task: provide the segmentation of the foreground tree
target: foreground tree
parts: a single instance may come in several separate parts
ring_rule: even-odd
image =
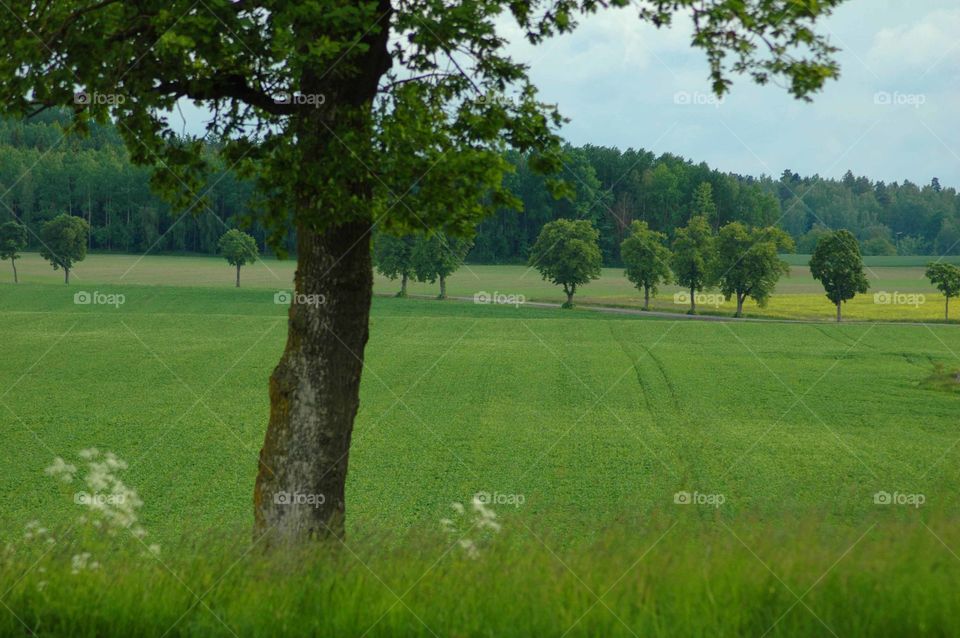
[[[953,264],[939,262],[929,263],[926,269],[926,276],[931,282],[945,296],[945,320],[949,321],[949,304],[950,298],[960,295],[960,267]]]
[[[602,257],[599,245],[599,233],[589,221],[560,219],[544,225],[530,253],[528,265],[537,269],[543,279],[562,287],[566,295],[566,301],[562,307],[572,309],[574,295],[578,287],[600,277]]]
[[[374,238],[373,245],[373,261],[376,268],[381,274],[391,280],[401,278],[401,288],[396,297],[407,297],[407,286],[409,278],[414,275],[413,260],[413,248],[417,240],[412,234],[399,237],[384,233],[377,233]]]
[[[40,234],[41,246],[40,255],[51,264],[54,270],[63,269],[65,283],[69,284],[70,271],[76,263],[85,259],[87,252],[89,226],[87,221],[82,218],[66,214],[62,214],[44,223]]]
[[[218,252],[226,259],[228,263],[236,267],[236,287],[240,287],[240,274],[242,266],[255,262],[259,256],[259,251],[254,237],[237,229],[231,229],[222,235],[218,242]]]
[[[650,296],[656,294],[659,285],[669,283],[671,272],[669,266],[671,255],[665,244],[666,236],[662,233],[650,229],[645,221],[634,221],[631,225],[631,234],[621,243],[621,257],[623,261],[627,278],[644,293],[644,310],[649,310]]]
[[[836,306],[836,318],[839,323],[842,319],[841,305],[859,293],[865,293],[870,287],[863,269],[863,262],[858,243],[855,237],[847,230],[838,230],[822,237],[818,242],[809,264],[811,275],[823,285],[827,296]]]
[[[712,282],[716,284],[728,300],[734,296],[736,300],[736,317],[742,317],[743,304],[747,296],[755,300],[760,307],[764,307],[780,278],[789,272],[789,264],[778,257],[780,252],[794,252],[794,243],[791,237],[780,229],[772,227],[749,229],[740,222],[732,222],[722,227],[716,239],[716,248],[714,257]]]
[[[676,283],[688,289],[690,298],[690,307],[688,314],[696,314],[696,293],[704,289],[708,283],[714,247],[714,241],[708,221],[703,216],[691,217],[686,227],[677,229],[672,248],[673,252],[671,265]]]
[[[500,29],[510,21],[530,44],[573,29],[579,16],[608,6],[594,0],[472,1],[452,4],[438,0],[260,0],[195,2],[191,0],[21,2],[0,12],[0,108],[6,114],[28,114],[55,105],[74,109],[74,130],[84,131],[91,120],[115,119],[134,162],[157,166],[153,181],[178,208],[205,211],[201,187],[214,165],[202,140],[179,136],[180,121],[168,119],[181,100],[189,100],[210,113],[205,132],[226,165],[255,181],[270,245],[279,252],[291,226],[296,230],[296,293],[325,297],[326,304],[291,304],[286,348],[270,382],[270,414],[254,495],[255,533],[294,540],[343,532],[345,481],[368,327],[372,282],[369,233],[374,223],[397,235],[429,228],[467,234],[484,215],[518,200],[504,190],[505,148],[536,152],[529,163],[540,173],[559,173],[558,112],[538,99],[524,65],[509,58]],[[727,92],[733,73],[744,73],[760,84],[779,78],[794,96],[805,98],[839,73],[828,41],[813,31],[815,21],[841,1],[749,0],[654,0],[641,5],[640,20],[666,27],[677,12],[694,15],[692,45],[705,51],[715,92]],[[287,496],[308,493],[309,502]]]
[[[418,281],[433,283],[439,279],[439,290],[438,299],[446,299],[446,279],[462,265],[467,254],[472,246],[472,240],[448,235],[440,231],[423,236],[419,236],[414,243],[411,253],[411,264]]]
[[[0,260],[10,260],[13,270],[14,283],[18,283],[18,275],[15,262],[21,256],[20,253],[27,245],[27,230],[25,226],[14,221],[9,221],[0,226]]]

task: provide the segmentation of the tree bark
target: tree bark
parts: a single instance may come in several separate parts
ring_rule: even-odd
[[[735,317],[739,318],[742,317],[742,309],[745,298],[745,296],[741,296],[741,294],[737,292],[736,296],[737,300],[737,306],[736,310]]]
[[[837,302],[836,305],[836,320],[838,323],[841,322],[842,317],[841,314],[841,306],[842,302]]]
[[[240,271],[241,267],[238,263],[238,265],[236,265],[236,287],[239,288],[240,286]]]
[[[338,205],[315,180],[332,151],[343,152],[336,129],[367,140],[373,133],[370,115],[380,81],[393,62],[388,49],[391,1],[379,0],[377,12],[380,29],[369,28],[357,41],[366,47],[366,53],[350,63],[350,70],[332,74],[310,65],[303,69],[298,88],[305,95],[324,94],[326,107],[301,110],[291,124],[302,157],[317,161],[294,186],[293,202],[299,210],[296,220],[298,262],[294,286],[296,295],[290,308],[286,348],[270,379],[270,419],[264,441],[254,493],[255,539],[270,533],[270,544],[345,535],[345,486],[353,424],[359,405],[359,389],[368,328],[373,279],[369,234],[372,227],[373,178],[366,174],[336,177],[350,194],[352,203],[332,216],[341,223],[316,230],[310,221],[329,216],[329,207]],[[297,42],[308,43],[324,38],[329,25],[308,19],[293,25]]]
[[[945,321],[949,321],[949,296],[945,296]]]
[[[11,264],[13,269],[14,279],[14,283],[17,284],[18,282],[18,275],[17,270],[15,264],[16,259],[15,258],[11,258]]]
[[[401,289],[398,296],[401,297],[407,297],[408,274],[404,273],[401,280]]]
[[[567,296],[567,300],[565,306],[569,308],[573,306],[573,299],[575,292],[575,287],[569,287],[565,285],[564,290]]]
[[[440,291],[438,299],[447,299],[446,292],[446,280],[444,275],[440,275],[439,279]]]
[[[644,305],[643,309],[645,310],[649,310],[649,303],[650,291],[649,286],[645,286],[644,289]]]
[[[69,270],[68,268],[64,268],[65,282],[65,284],[69,284]]]
[[[696,314],[695,288],[691,285],[690,292],[690,309],[689,314]]]
[[[295,278],[296,297],[289,310],[288,339],[282,358],[270,378],[271,411],[256,482],[254,498],[256,538],[269,532],[282,542],[344,534],[345,505],[344,492],[352,430],[359,403],[359,389],[372,293],[372,270],[368,222],[354,222],[320,233],[298,226],[298,265]],[[297,303],[297,299],[323,299],[323,303]]]

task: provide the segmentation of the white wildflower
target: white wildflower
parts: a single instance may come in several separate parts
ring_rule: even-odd
[[[73,556],[71,561],[72,569],[72,573],[76,574],[83,570],[97,570],[100,566],[99,562],[90,560],[91,556],[90,552],[84,552]]]
[[[464,507],[461,503],[457,502],[455,502],[451,504],[451,506],[458,514],[463,514],[465,510],[464,511]]]
[[[111,469],[118,470],[126,470],[128,467],[127,463],[116,457],[113,452],[106,452],[106,462],[107,466]]]
[[[468,557],[472,559],[479,557],[479,552],[473,540],[467,539],[460,539],[459,544],[465,551]]]
[[[49,467],[45,468],[44,472],[49,475],[54,477],[58,477],[65,482],[72,482],[73,476],[77,470],[76,466],[67,463],[60,457],[56,457],[53,462]]]

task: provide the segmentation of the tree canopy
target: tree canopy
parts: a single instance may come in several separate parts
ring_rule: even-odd
[[[255,262],[259,256],[259,250],[254,237],[238,229],[231,229],[222,235],[218,243],[218,250],[228,263],[236,267],[236,286],[240,287],[240,271],[242,266]]]
[[[650,230],[645,221],[634,221],[631,226],[631,234],[622,242],[620,251],[625,268],[625,275],[636,287],[644,292],[644,309],[649,310],[650,296],[656,294],[659,285],[669,283],[671,275],[669,264],[671,256],[666,244],[667,237],[662,233]]]
[[[761,307],[765,306],[780,277],[789,273],[789,265],[778,257],[779,253],[792,252],[794,248],[793,240],[783,231],[774,227],[760,228],[749,228],[738,222],[731,222],[720,229],[716,241],[716,251],[714,256],[712,281],[718,286],[727,299],[736,297],[736,317],[742,316],[743,303],[747,297],[754,299]]]
[[[61,214],[44,224],[40,233],[41,248],[40,253],[43,258],[50,262],[54,270],[63,269],[64,273],[65,283],[69,283],[69,273],[76,263],[86,258],[89,226],[85,219],[65,214]]]
[[[16,267],[16,261],[20,256],[20,252],[27,246],[27,230],[25,226],[16,222],[11,221],[0,225],[0,260],[10,260],[13,270],[14,278],[14,282],[18,283],[18,277]]]
[[[397,237],[387,233],[375,233],[373,244],[373,258],[374,264],[378,271],[390,280],[401,279],[401,288],[397,295],[399,297],[405,297],[407,292],[407,281],[414,274],[413,257],[413,250],[416,240],[415,236],[409,235]]]
[[[849,231],[839,230],[824,236],[818,243],[810,261],[810,270],[813,277],[821,282],[826,292],[826,296],[836,305],[837,321],[841,321],[841,304],[861,293],[865,293],[870,287],[863,268],[863,262],[857,241]]]
[[[703,217],[692,217],[686,226],[677,230],[672,247],[671,267],[677,284],[688,289],[690,297],[690,313],[696,312],[696,293],[702,290],[708,285],[711,272],[712,256],[714,241],[708,221]]]
[[[428,235],[419,235],[416,239],[411,250],[410,261],[414,272],[418,280],[432,283],[438,280],[440,284],[439,299],[446,299],[446,278],[458,269],[463,263],[464,259],[472,244],[471,240],[437,231]]]
[[[560,219],[545,224],[536,242],[530,251],[529,265],[538,270],[543,279],[562,287],[567,297],[565,307],[573,307],[573,297],[577,288],[599,278],[601,270],[601,255],[598,243],[599,234],[589,221]]]
[[[960,269],[957,265],[940,262],[929,263],[925,272],[926,276],[945,297],[945,319],[949,321],[949,302],[951,298],[960,295]]]

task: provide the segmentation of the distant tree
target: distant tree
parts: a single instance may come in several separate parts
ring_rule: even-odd
[[[719,228],[719,219],[718,208],[714,201],[712,184],[709,182],[701,182],[694,191],[691,209],[692,216],[701,216],[705,218],[715,231]]]
[[[822,225],[817,224],[806,233],[799,237],[797,241],[797,252],[801,254],[809,255],[813,253],[820,239],[830,234],[830,229]]]
[[[892,242],[885,238],[881,237],[874,237],[863,242],[863,254],[871,256],[892,256],[897,254],[897,248]]]
[[[960,295],[960,267],[953,264],[938,262],[928,264],[925,275],[945,297],[945,320],[949,320],[949,302],[950,298]]]
[[[62,214],[44,223],[40,233],[41,245],[40,255],[50,262],[54,270],[64,269],[65,283],[69,285],[69,274],[75,263],[82,261],[86,257],[87,251],[89,227],[87,221],[81,218],[67,214]]]
[[[671,268],[674,274],[674,279],[677,284],[688,289],[690,294],[690,307],[689,314],[695,314],[696,310],[695,296],[697,292],[702,290],[708,283],[714,247],[714,241],[706,218],[698,216],[690,219],[686,227],[677,229],[673,244],[673,253],[671,261]]]
[[[789,265],[779,257],[779,252],[793,252],[794,242],[783,230],[774,227],[749,229],[739,222],[732,222],[721,228],[716,240],[716,252],[712,267],[712,281],[716,283],[727,299],[736,298],[736,317],[742,317],[743,303],[747,297],[754,299],[761,307],[765,306],[780,277],[789,273]]]
[[[27,230],[25,226],[14,221],[9,221],[0,226],[0,260],[5,260],[9,259],[13,268],[14,283],[18,283],[18,277],[15,262],[20,256],[20,252],[27,246]]]
[[[656,294],[659,285],[669,283],[671,274],[669,264],[671,254],[665,244],[666,236],[662,233],[650,229],[645,221],[634,221],[631,226],[631,234],[622,242],[620,250],[622,260],[626,269],[625,273],[627,277],[636,287],[644,292],[644,310],[649,310],[650,294]]]
[[[914,236],[904,236],[899,239],[897,247],[897,255],[925,255],[929,254],[929,246],[922,238]]]
[[[529,255],[529,265],[537,269],[543,279],[562,287],[567,297],[564,308],[573,308],[573,295],[578,287],[600,277],[602,257],[598,242],[599,234],[589,221],[558,219],[544,225]]]
[[[219,238],[218,249],[228,263],[236,267],[236,287],[240,287],[240,275],[241,267],[249,263],[255,262],[259,256],[258,246],[254,237],[237,229],[230,229]]]
[[[940,229],[934,240],[934,246],[937,254],[942,255],[954,255],[960,253],[960,232],[956,223],[949,219],[943,219]]]
[[[440,290],[437,299],[446,299],[446,278],[461,266],[473,243],[472,239],[455,236],[440,231],[425,235],[418,236],[411,251],[411,260],[414,274],[419,281],[432,283],[439,280]]]
[[[373,258],[374,264],[378,271],[390,280],[401,279],[401,288],[396,297],[406,297],[408,279],[415,274],[412,259],[416,238],[411,235],[400,237],[385,233],[379,233],[374,237]]]
[[[827,297],[836,305],[837,321],[841,321],[841,304],[852,298],[858,293],[865,293],[870,287],[863,269],[863,262],[856,238],[848,230],[838,230],[822,238],[818,243],[810,262],[810,270],[813,277],[821,282],[825,289]]]

